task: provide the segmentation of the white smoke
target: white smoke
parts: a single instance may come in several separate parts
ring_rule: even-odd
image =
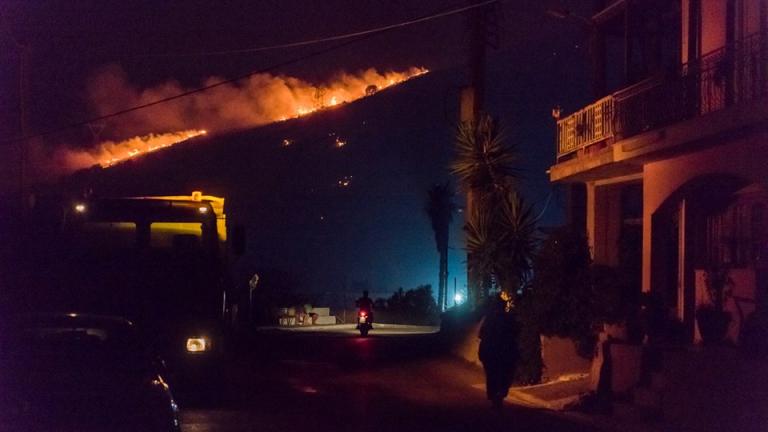
[[[340,73],[327,82],[315,84],[293,77],[265,73],[253,75],[241,81],[224,85],[163,104],[123,115],[109,121],[109,133],[121,138],[152,133],[194,129],[207,129],[218,132],[248,128],[294,117],[337,103],[350,102],[365,96],[367,87],[373,85],[381,89],[427,71],[421,68],[411,68],[402,72],[380,72],[372,68],[352,74]],[[88,84],[88,99],[99,116],[173,96],[189,90],[173,80],[148,88],[141,88],[130,83],[125,73],[118,66],[109,66],[99,71]],[[201,84],[206,86],[223,81],[218,77],[210,77]]]
[[[380,72],[372,68],[355,73],[339,73],[327,82],[315,84],[296,78],[282,75],[256,74],[240,81],[226,84],[174,100],[107,119],[104,123],[104,134],[112,139],[100,143],[92,148],[76,150],[60,147],[48,152],[35,150],[35,161],[46,175],[70,172],[95,165],[108,166],[121,161],[181,142],[209,131],[217,133],[254,127],[303,115],[325,108],[353,101],[366,96],[372,88],[383,89],[427,72],[424,68],[413,67],[403,72]],[[87,87],[88,100],[96,116],[103,116],[177,95],[191,90],[173,80],[146,88],[131,83],[126,74],[119,66],[112,65],[100,69],[89,81]],[[223,81],[220,77],[209,77],[200,86],[207,86]]]

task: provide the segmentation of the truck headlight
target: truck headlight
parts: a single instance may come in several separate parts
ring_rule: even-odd
[[[195,353],[208,351],[211,349],[211,345],[209,339],[202,337],[189,337],[186,342],[186,348],[187,352]]]

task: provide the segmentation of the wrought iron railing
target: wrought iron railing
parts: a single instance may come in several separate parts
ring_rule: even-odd
[[[557,122],[558,159],[599,142],[630,137],[651,130],[698,116],[714,112],[736,104],[746,103],[765,97],[768,93],[768,36],[764,33],[757,33],[710,53],[695,61],[684,65],[676,72],[667,76],[657,76],[622,90],[600,100]]]

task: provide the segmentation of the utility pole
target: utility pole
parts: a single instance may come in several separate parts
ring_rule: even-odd
[[[28,115],[29,65],[29,45],[15,36],[10,25],[6,20],[4,15],[0,12],[0,29],[11,41],[14,45],[16,49],[18,58],[18,87],[19,109],[19,123],[18,160],[19,214],[23,225],[28,215],[27,212],[29,204],[28,193],[28,146],[26,137],[29,133]]]
[[[29,46],[22,43],[16,42],[19,58],[19,122],[21,138],[18,142],[19,164],[19,183],[20,205],[22,224],[26,224],[26,219],[28,216],[29,205],[28,188],[28,174],[27,170],[28,158],[28,151],[27,138],[29,129],[28,120],[28,94]]]
[[[457,292],[457,279],[458,278],[454,277],[454,288],[453,292],[454,306],[457,306],[456,298]]]
[[[498,47],[498,38],[496,16],[493,9],[496,5],[491,4],[476,8],[472,12],[469,23],[470,29],[469,63],[470,73],[470,85],[464,88],[461,95],[460,120],[464,122],[472,121],[477,122],[484,111],[485,91],[487,46]],[[482,3],[482,0],[468,0],[471,5]]]
[[[485,38],[486,28],[485,17],[487,13],[484,7],[473,9],[471,20],[470,59],[470,85],[468,88],[471,93],[471,101],[466,101],[471,104],[471,112],[462,111],[463,116],[468,114],[472,117],[466,119],[462,117],[462,121],[478,121],[484,107],[486,64],[486,43]]]
[[[470,19],[470,51],[469,55],[470,61],[470,85],[462,89],[460,105],[460,122],[465,123],[470,123],[478,124],[484,110],[486,67],[486,49],[489,43],[489,23],[493,16],[492,11],[493,4],[473,9]],[[467,267],[468,291],[468,300],[476,305],[479,300],[481,284],[480,275],[470,269],[469,263]],[[466,188],[466,217],[472,217],[474,210],[474,191],[470,188]],[[469,0],[470,4],[479,4],[482,0]],[[467,263],[471,261],[468,256]]]

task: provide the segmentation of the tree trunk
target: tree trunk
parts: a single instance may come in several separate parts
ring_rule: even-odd
[[[447,249],[443,249],[440,253],[440,272],[439,277],[438,300],[438,305],[441,312],[445,310],[445,307],[447,303],[447,279],[448,275],[447,264]]]
[[[482,286],[481,276],[478,272],[471,269],[469,264],[472,260],[472,258],[468,252],[467,257],[467,300],[472,309],[476,308],[480,303],[481,293],[481,284]],[[466,191],[466,215],[470,216],[474,214],[475,208],[478,204],[477,200],[480,192],[469,187]]]
[[[480,281],[480,286],[476,294],[476,306],[482,304],[484,300],[488,299],[490,296],[490,291],[493,285],[493,282],[490,275],[476,275]]]

